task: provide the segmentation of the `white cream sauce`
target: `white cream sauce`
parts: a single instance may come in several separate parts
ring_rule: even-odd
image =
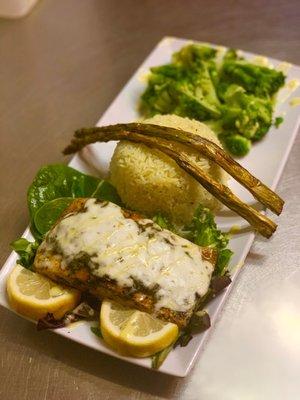
[[[58,244],[63,255],[62,265],[66,268],[70,262],[78,257],[80,252],[87,253],[90,257],[89,267],[93,275],[99,277],[107,276],[115,281],[121,286],[133,286],[135,280],[141,283],[147,288],[152,289],[157,288],[156,295],[157,301],[156,305],[157,309],[164,307],[177,311],[187,311],[195,305],[196,294],[202,296],[207,292],[213,270],[212,264],[202,258],[200,247],[166,230],[163,230],[148,219],[142,219],[137,222],[124,216],[121,208],[113,203],[98,203],[93,199],[88,199],[85,207],[86,211],[68,215],[50,231],[44,244],[46,251],[54,251],[51,239],[55,239]]]

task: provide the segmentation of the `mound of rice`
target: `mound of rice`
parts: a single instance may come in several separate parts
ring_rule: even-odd
[[[180,225],[190,222],[195,210],[200,203],[214,211],[220,208],[220,203],[193,178],[178,166],[175,161],[158,150],[151,149],[142,144],[131,143],[126,141],[121,141],[117,146],[113,155],[110,166],[110,178],[112,183],[116,188],[122,200],[126,206],[151,217],[159,212],[170,218],[173,223]],[[192,132],[208,139],[220,145],[219,141],[214,133],[203,123],[174,115],[157,115],[142,122],[176,128]],[[190,159],[198,164],[202,169],[216,180],[226,185],[227,175],[220,167],[183,145],[177,144],[179,150],[188,154]]]

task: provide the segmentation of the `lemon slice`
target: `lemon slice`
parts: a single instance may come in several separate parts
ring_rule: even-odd
[[[175,324],[162,321],[144,312],[122,306],[109,300],[104,300],[101,307],[100,318],[101,331],[104,339],[110,346],[121,354],[137,357],[147,357],[158,352],[171,344],[177,338],[178,332],[178,328]]]
[[[19,265],[16,265],[7,280],[7,291],[10,304],[17,312],[31,319],[36,320],[45,317],[48,312],[53,314],[56,319],[62,318],[66,312],[72,310],[78,303],[80,299],[80,292],[74,289],[65,287],[57,284],[49,279],[39,274],[26,269]]]

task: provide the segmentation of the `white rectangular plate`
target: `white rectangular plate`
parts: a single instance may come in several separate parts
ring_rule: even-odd
[[[299,107],[292,107],[288,101],[293,97],[300,96],[300,87],[293,92],[284,87],[279,94],[279,99],[285,98],[285,101],[278,103],[275,115],[284,115],[284,121],[278,129],[272,127],[264,139],[255,145],[249,155],[242,159],[241,163],[252,173],[273,189],[276,187],[297,132],[299,124]],[[168,63],[173,52],[179,49],[189,41],[173,38],[164,38],[158,44],[120,93],[99,121],[97,125],[103,125],[133,121],[140,118],[137,111],[138,100],[145,87],[145,81],[143,77],[150,67]],[[187,375],[195,362],[209,335],[210,329],[202,334],[196,335],[186,348],[177,348],[172,352],[159,370],[161,372],[176,376],[183,377]],[[109,164],[115,145],[114,141],[106,144],[97,144],[90,146],[72,159],[70,165],[83,172],[90,173],[95,173],[95,168],[101,176],[107,176]],[[110,349],[90,331],[90,324],[86,322],[71,328],[56,329],[56,333],[99,351],[147,368],[151,368],[150,359],[138,359],[122,357]],[[246,230],[232,237],[229,247],[235,252],[231,262],[232,279],[235,280],[242,264],[249,250],[254,238],[254,234]],[[13,252],[7,260],[0,273],[0,304],[10,310],[6,295],[6,280],[9,273],[15,264],[17,257]],[[231,287],[230,285],[223,293],[208,306],[208,311],[213,325]],[[223,228],[238,224],[244,226],[244,222],[238,217],[227,211],[222,213],[217,219],[218,224]],[[231,188],[242,198],[249,203],[254,201],[248,193],[235,182],[231,182]],[[287,82],[296,79],[300,80],[300,68],[292,65],[287,73]],[[275,67],[279,66],[280,61],[269,59],[270,63]],[[252,59],[255,55],[248,53],[244,53],[245,58]],[[31,237],[28,228],[23,235],[27,238]]]

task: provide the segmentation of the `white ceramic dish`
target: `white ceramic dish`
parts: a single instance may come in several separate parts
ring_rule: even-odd
[[[273,189],[276,187],[297,132],[299,124],[299,107],[292,107],[288,101],[293,97],[300,97],[300,87],[293,92],[285,88],[279,93],[279,98],[285,98],[284,102],[278,103],[275,115],[284,115],[284,123],[277,129],[271,128],[265,139],[255,145],[249,155],[240,162],[256,176]],[[169,62],[172,53],[187,43],[185,39],[164,38],[158,44],[120,93],[99,121],[97,125],[104,125],[135,120],[139,118],[137,111],[137,102],[145,86],[143,78],[149,67]],[[159,370],[161,372],[176,376],[183,377],[189,373],[210,333],[209,329],[204,333],[194,337],[187,347],[179,348],[172,352]],[[110,160],[116,143],[111,142],[106,144],[97,144],[90,146],[72,159],[70,165],[75,168],[84,172],[95,173],[95,167],[103,177],[107,174]],[[66,328],[55,330],[56,333],[89,347],[102,352],[147,368],[151,367],[150,359],[138,359],[122,357],[110,349],[90,331],[90,323],[83,323],[71,329]],[[247,229],[231,238],[230,247],[234,252],[234,256],[231,262],[232,278],[234,282],[254,239],[254,234]],[[15,264],[17,257],[13,252],[7,260],[0,272],[0,304],[9,309],[6,294],[6,280],[7,276]],[[231,285],[207,307],[212,323],[212,327],[223,304],[230,291]],[[216,218],[218,223],[222,228],[238,224],[245,226],[243,221],[229,211],[225,211]],[[244,201],[255,203],[249,194],[235,182],[231,182],[231,187]],[[293,79],[300,79],[300,67],[292,65],[287,73],[287,82]],[[269,58],[270,63],[276,67],[282,62]],[[246,57],[251,59],[256,55],[245,53]],[[29,230],[27,229],[23,236],[30,238]]]

